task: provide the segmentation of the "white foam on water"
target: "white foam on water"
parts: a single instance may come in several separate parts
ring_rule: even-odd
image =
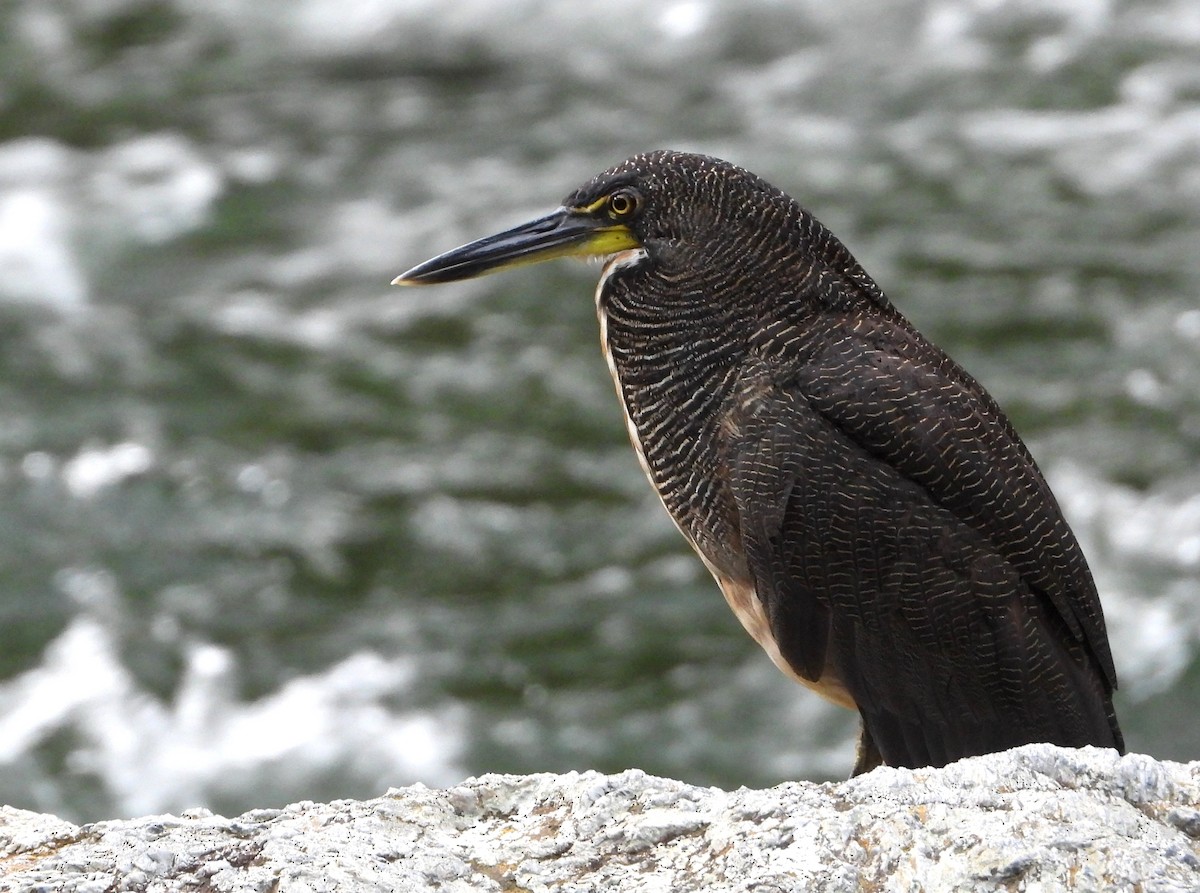
[[[133,137],[102,152],[96,159],[96,168],[90,182],[91,198],[105,212],[114,215],[116,225],[122,228],[126,237],[149,244],[161,244],[207,224],[213,205],[224,191],[224,178],[219,168],[181,134],[164,132]]]
[[[51,736],[69,733],[75,743],[67,762],[72,772],[94,775],[103,785],[116,813],[131,815],[158,813],[211,803],[216,796],[233,797],[270,779],[274,790],[293,800],[306,797],[306,781],[335,769],[379,788],[416,781],[444,785],[463,776],[456,763],[463,736],[460,716],[450,708],[397,710],[389,704],[406,698],[416,677],[417,661],[407,657],[387,658],[368,651],[357,652],[323,671],[294,679],[257,701],[243,702],[237,696],[237,663],[232,651],[200,641],[184,647],[185,670],[175,695],[166,703],[142,688],[124,664],[103,613],[88,611],[76,617],[47,647],[40,665],[0,685],[0,763],[15,763],[35,751]]]
[[[222,170],[181,134],[166,132],[136,136],[93,153],[76,152],[46,138],[25,138],[0,146],[0,300],[36,304],[67,311],[86,304],[90,296],[89,276],[81,257],[131,243],[162,244],[199,228],[209,221],[213,205],[225,189]]]
[[[31,188],[19,188],[0,193],[0,299],[17,302],[41,304],[62,309],[78,307],[87,301],[88,286],[69,242],[69,218],[61,203],[49,192]]]
[[[61,473],[64,481],[72,494],[80,498],[87,498],[126,479],[149,471],[154,465],[154,456],[151,450],[143,444],[127,441],[108,446],[92,445],[86,446],[64,464]]]
[[[710,13],[709,5],[695,0],[687,0],[668,5],[659,18],[658,25],[663,34],[669,38],[679,40],[690,38],[696,35],[706,26]]]
[[[1147,493],[1116,485],[1075,464],[1059,463],[1048,476],[1066,514],[1081,541],[1097,581],[1124,692],[1136,698],[1149,697],[1170,688],[1190,665],[1200,641],[1200,486],[1183,482]],[[1126,568],[1137,565],[1154,567],[1164,579],[1153,591],[1133,591],[1134,577]]]

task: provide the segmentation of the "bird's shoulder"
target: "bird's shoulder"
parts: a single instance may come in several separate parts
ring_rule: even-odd
[[[1013,480],[1048,491],[1035,461],[1000,407],[982,385],[898,314],[824,313],[793,323],[765,326],[735,374],[724,409],[724,429],[735,434],[756,418],[788,419],[791,425],[833,425],[861,447],[937,492],[974,492],[972,475],[938,482],[936,472],[941,463],[1005,459],[989,476],[996,486]]]
[[[806,416],[851,432],[863,446],[892,459],[895,450],[941,440],[966,444],[984,437],[992,444],[1013,449],[1032,465],[1034,461],[1000,408],[982,385],[896,313],[841,313],[823,312],[796,320],[783,320],[763,326],[753,340],[733,378],[723,420],[727,431],[739,430],[740,425],[758,417],[787,414],[795,421]]]

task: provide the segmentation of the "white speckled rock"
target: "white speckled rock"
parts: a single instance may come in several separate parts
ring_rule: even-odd
[[[726,792],[648,776],[642,773],[486,776],[444,791],[411,786],[367,802],[302,803],[227,819],[202,811],[78,827],[54,818],[8,808],[0,811],[0,890],[75,893],[110,891],[336,891],[510,891],[681,893],[688,891],[1094,891],[1139,890],[1149,893],[1200,890],[1200,762],[1179,765],[1142,756],[1034,745],[933,770],[880,770],[841,784],[790,783],[765,791]]]

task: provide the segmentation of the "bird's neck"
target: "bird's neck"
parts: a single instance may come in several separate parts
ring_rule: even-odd
[[[596,293],[603,347],[624,411],[631,441],[649,479],[676,524],[712,567],[734,568],[741,559],[727,550],[739,535],[723,528],[734,515],[721,466],[722,422],[740,375],[755,357],[767,358],[784,350],[794,362],[802,359],[806,333],[820,326],[820,317],[831,314],[895,315],[895,310],[840,243],[833,240],[818,245],[814,263],[805,267],[737,266],[737,258],[694,257],[667,264],[661,252],[653,259],[639,249],[610,259]],[[810,236],[828,233],[812,220]]]
[[[670,282],[650,272],[643,258],[631,256],[610,265],[597,290],[597,308],[601,327],[602,345],[624,410],[631,439],[645,472],[675,522],[706,559],[721,564],[724,557],[718,554],[732,539],[721,527],[731,515],[720,503],[727,496],[718,485],[718,428],[721,408],[730,393],[753,322],[744,306],[712,299],[703,282]]]

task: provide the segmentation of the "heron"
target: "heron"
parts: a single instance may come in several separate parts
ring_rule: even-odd
[[[586,181],[546,216],[440,254],[394,279],[394,285],[418,286],[464,279],[515,266],[571,255],[605,259],[595,297],[603,348],[637,458],[671,518],[715,579],[734,614],[781,671],[826,699],[860,713],[861,729],[853,775],[879,766],[930,767],[1031,742],[1125,749],[1112,698],[1117,680],[1100,599],[1083,552],[1032,455],[985,387],[908,322],[840,240],[789,195],[735,164],[699,154],[662,150],[634,156]]]

